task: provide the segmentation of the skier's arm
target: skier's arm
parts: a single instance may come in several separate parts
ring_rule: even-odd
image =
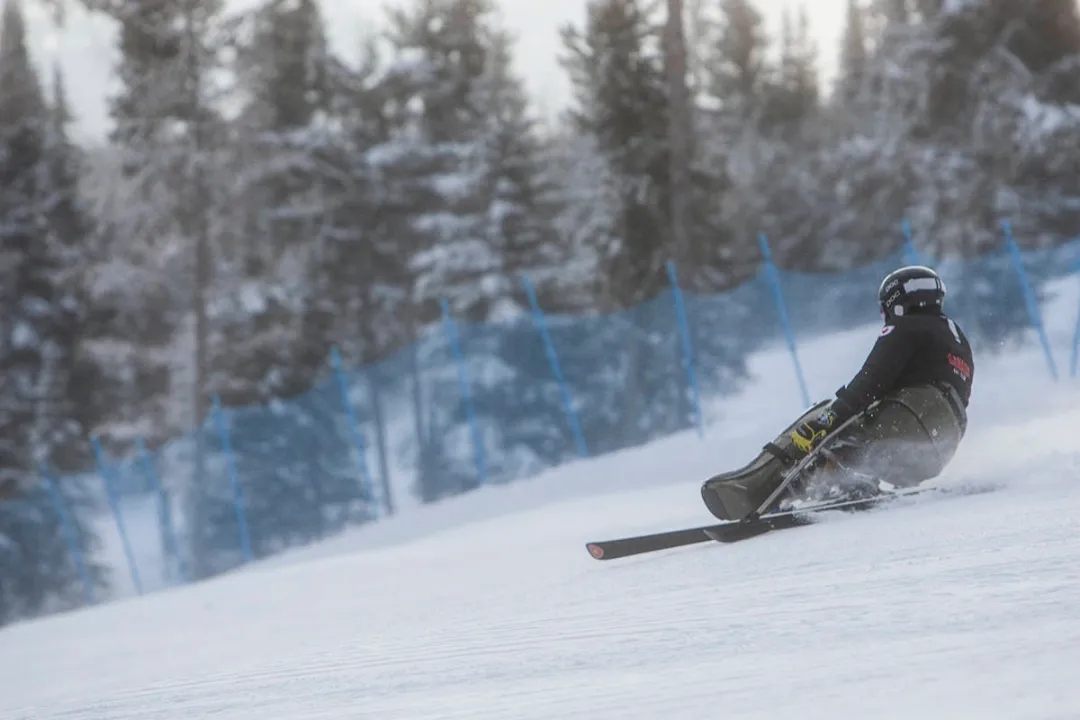
[[[838,422],[842,422],[852,415],[864,409],[890,391],[901,374],[915,350],[915,338],[902,327],[890,324],[884,327],[862,368],[849,384],[837,391],[837,400],[833,405]]]

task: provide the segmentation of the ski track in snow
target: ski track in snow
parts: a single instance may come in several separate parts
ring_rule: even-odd
[[[999,484],[995,492],[964,497],[918,497],[899,507],[840,517],[727,546],[712,543],[603,563],[588,557],[585,541],[709,522],[698,492],[704,476],[748,459],[798,408],[781,408],[738,427],[721,419],[703,443],[692,433],[560,469],[504,488],[490,488],[208,581],[0,630],[0,718],[7,720],[416,720],[796,718],[1077,718],[1080,706],[1080,381],[1037,381],[1016,371],[1042,361],[1030,354],[977,368],[972,430],[941,484]],[[732,400],[722,412],[738,415],[750,400]],[[757,367],[780,367],[787,357],[778,353]]]

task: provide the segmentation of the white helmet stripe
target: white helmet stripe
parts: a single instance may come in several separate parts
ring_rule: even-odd
[[[926,290],[939,290],[940,286],[937,278],[915,278],[905,282],[903,286],[904,291],[908,293]]]

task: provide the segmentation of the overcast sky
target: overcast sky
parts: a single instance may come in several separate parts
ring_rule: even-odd
[[[64,29],[57,31],[50,17],[35,0],[24,0],[34,58],[47,71],[58,60],[64,71],[69,95],[77,121],[73,129],[76,141],[84,142],[100,139],[109,127],[105,104],[107,95],[113,91],[113,70],[116,60],[112,22],[75,9],[70,10]],[[562,109],[569,97],[565,73],[555,60],[561,51],[557,28],[569,21],[581,26],[587,0],[497,0],[506,24],[518,37],[516,60],[518,72],[526,81],[540,114],[550,117]],[[361,38],[372,30],[371,23],[381,21],[383,6],[398,0],[324,0],[323,5],[332,44],[348,58],[354,57]],[[834,74],[839,36],[842,30],[845,0],[811,0],[811,20],[820,51],[820,67],[826,78]],[[785,3],[781,0],[759,0],[758,4],[773,29],[777,27]]]

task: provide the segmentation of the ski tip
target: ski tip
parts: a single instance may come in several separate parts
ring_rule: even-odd
[[[591,556],[596,559],[599,560],[604,558],[604,550],[602,546],[594,543],[587,543],[586,548]]]

